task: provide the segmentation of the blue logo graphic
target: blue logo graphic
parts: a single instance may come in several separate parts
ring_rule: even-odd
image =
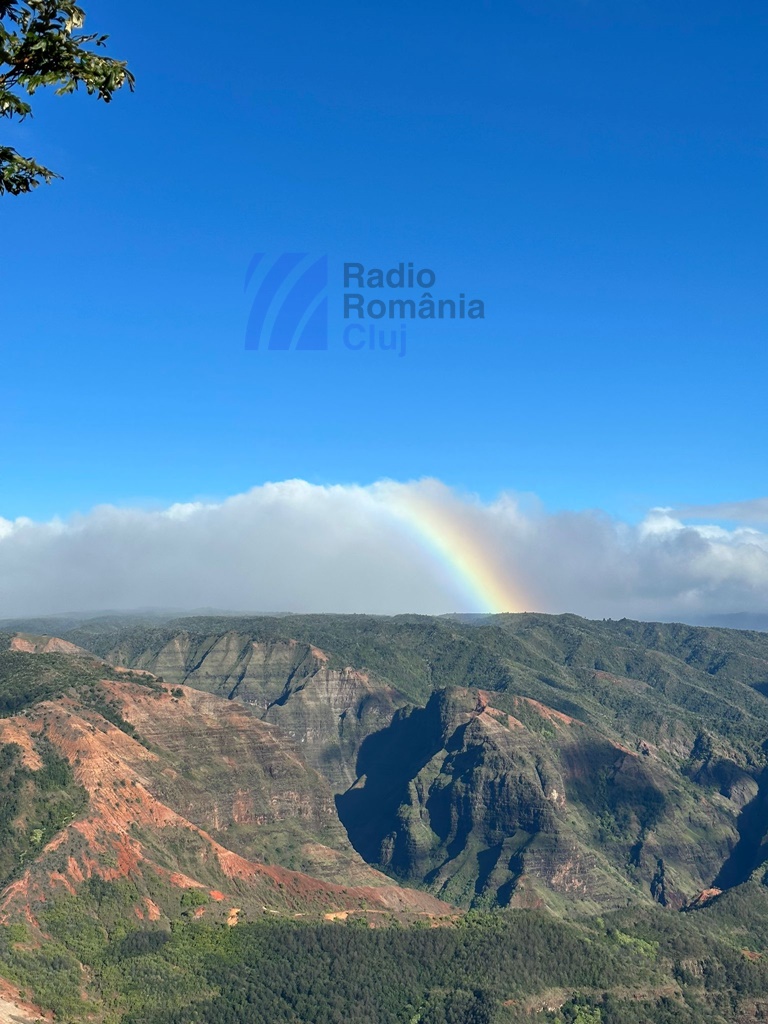
[[[283,351],[319,351],[328,349],[328,257],[324,256],[314,260],[306,253],[283,253],[270,265],[264,253],[254,255],[246,275],[245,288],[256,278],[259,282],[252,305],[246,331],[245,348],[253,350],[263,349]]]

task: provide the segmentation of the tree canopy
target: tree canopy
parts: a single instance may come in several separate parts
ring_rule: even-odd
[[[72,93],[82,85],[88,93],[109,103],[115,91],[127,85],[132,91],[135,79],[124,62],[100,53],[109,38],[105,35],[81,32],[85,21],[85,12],[71,0],[0,0],[0,117],[21,120],[32,114],[32,107],[24,95],[33,96],[40,87],[54,87],[57,95]],[[0,195],[7,193],[16,195],[29,192],[43,182],[49,183],[60,175],[0,142]]]

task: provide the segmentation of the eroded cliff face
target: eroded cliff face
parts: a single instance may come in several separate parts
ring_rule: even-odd
[[[69,765],[85,802],[25,864],[0,896],[0,910],[6,921],[22,915],[36,928],[41,913],[58,897],[75,896],[92,880],[129,883],[135,904],[130,911],[136,918],[171,920],[184,910],[183,892],[203,894],[195,914],[225,918],[235,909],[252,915],[266,910],[305,914],[373,910],[423,914],[449,913],[450,909],[427,894],[402,889],[366,865],[351,847],[335,813],[332,795],[325,779],[303,762],[299,753],[274,725],[260,721],[252,708],[198,690],[157,684],[152,678],[117,675],[38,703],[19,714],[0,721],[0,744],[20,766],[14,785],[30,786],[52,753]]]
[[[17,634],[12,637],[8,646],[9,651],[39,654],[59,654],[77,657],[94,658],[89,652],[67,641],[57,637],[25,634]]]
[[[463,905],[548,905],[561,911],[575,901],[588,910],[651,900],[676,908],[725,877],[742,882],[763,859],[764,831],[755,825],[764,797],[758,793],[762,750],[751,737],[768,734],[764,698],[753,687],[763,662],[750,661],[748,685],[726,673],[727,701],[710,679],[726,662],[690,653],[691,638],[667,630],[638,637],[628,628],[534,618],[513,635],[502,630],[464,631],[443,623],[367,623],[359,634],[355,622],[333,622],[341,646],[309,643],[309,624],[323,630],[323,622],[256,623],[205,636],[206,620],[196,620],[190,631],[142,630],[102,651],[113,664],[156,672],[169,683],[186,685],[245,705],[263,722],[277,727],[280,742],[323,777],[356,850],[366,862]],[[487,675],[495,691],[450,686],[414,708],[388,680],[413,687],[415,671],[439,688],[443,677]],[[254,840],[245,778],[240,795],[242,820],[227,825],[229,841]],[[285,825],[269,850],[283,863],[296,853],[295,829]],[[328,872],[338,871],[339,838],[316,840],[337,854],[326,859]],[[219,808],[200,794],[206,820],[218,821]],[[294,821],[314,823],[308,808],[297,803]],[[276,637],[294,625],[304,632],[302,641]],[[707,720],[697,717],[701,707],[710,709]],[[269,834],[260,824],[259,841]]]
[[[456,690],[436,692],[425,708],[399,711],[388,728],[368,738],[361,747],[356,784],[336,800],[339,812],[353,843],[365,859],[409,883],[420,883],[459,905],[547,905],[557,910],[574,903],[589,909],[651,899],[676,907],[710,883],[737,837],[738,802],[704,798],[649,752],[634,752],[606,740],[584,723],[528,698],[514,698],[515,715],[491,707],[488,692]]]
[[[331,666],[329,655],[315,646],[294,641],[258,642],[245,635],[232,632],[200,642],[192,639],[189,634],[180,633],[156,651],[147,650],[134,657],[118,645],[108,656],[112,664],[147,669],[169,682],[184,684],[252,706],[265,721],[275,723],[299,747],[306,762],[322,772],[336,793],[345,790],[356,778],[355,762],[359,746],[367,735],[385,727],[404,698],[388,685],[373,682],[365,671],[351,667]]]
[[[290,690],[266,709],[264,719],[277,725],[300,746],[308,763],[323,773],[335,793],[344,791],[356,779],[356,759],[361,744],[367,736],[386,727],[402,700],[394,690],[374,687],[365,673],[349,668],[334,670],[319,666],[317,671],[296,686],[292,680]]]
[[[332,794],[325,778],[305,764],[297,748],[274,725],[261,721],[252,707],[187,687],[164,687],[161,696],[145,688],[120,682],[103,684],[126,718],[152,750],[162,750],[163,770],[154,774],[153,792],[185,817],[248,856],[255,852],[277,861],[275,845],[286,858],[301,859],[301,842],[308,839],[349,854],[349,842],[335,814]],[[293,849],[289,851],[291,830],[294,834]]]
[[[565,786],[558,767],[536,739],[515,717],[489,707],[478,692],[453,690],[436,692],[424,709],[411,709],[398,713],[388,729],[369,738],[362,746],[359,761],[360,777],[349,791],[337,799],[339,813],[355,846],[369,862],[377,864],[412,882],[423,882],[463,903],[510,903],[523,875],[533,872],[544,885],[577,893],[587,888],[588,876],[569,834],[565,805]]]

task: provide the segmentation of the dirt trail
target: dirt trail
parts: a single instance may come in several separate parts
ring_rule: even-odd
[[[17,991],[0,979],[0,1024],[32,1024],[43,1019],[41,1013],[32,1006],[19,998]]]

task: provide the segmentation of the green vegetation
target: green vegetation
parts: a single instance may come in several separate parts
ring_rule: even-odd
[[[0,117],[22,120],[32,114],[32,106],[23,97],[24,93],[31,96],[42,87],[55,86],[57,95],[72,93],[82,85],[88,93],[108,102],[123,85],[133,88],[134,80],[125,63],[99,53],[98,49],[106,44],[107,36],[78,32],[85,20],[85,12],[71,0],[0,0]],[[23,157],[10,147],[0,145],[0,193],[19,194],[29,192],[43,181],[47,183],[59,175],[27,157]]]
[[[118,703],[108,695],[99,682],[104,676],[104,666],[94,658],[73,656],[55,653],[33,654],[5,649],[10,638],[0,633],[0,718],[7,718],[31,708],[41,701],[58,698],[69,692],[75,693],[85,705],[128,734],[135,737],[135,729],[121,716]],[[123,678],[158,693],[162,688],[157,681],[145,675],[128,673]]]
[[[23,766],[21,748],[14,744],[0,745],[0,885],[7,884],[28,861],[37,854],[58,831],[73,820],[87,804],[87,794],[76,782],[72,770],[67,762],[57,756],[48,743],[41,739],[37,748],[43,764],[37,771]]]
[[[37,948],[22,925],[0,929],[0,970],[17,981],[63,1021],[78,1021],[91,1011],[126,1024],[442,1024],[521,1024],[535,1021],[562,1024],[718,1024],[740,1020],[742,1006],[768,992],[768,962],[762,937],[750,958],[743,953],[738,912],[742,899],[760,916],[763,938],[768,927],[768,892],[760,885],[735,895],[733,907],[723,900],[704,910],[676,915],[658,910],[618,912],[603,918],[562,921],[542,911],[473,912],[459,921],[439,927],[386,925],[370,929],[364,918],[343,923],[305,923],[270,917],[232,928],[196,922],[178,923],[171,930],[138,928],[126,913],[137,894],[128,883],[91,883],[78,898],[66,897],[46,912],[44,926],[51,939]],[[87,966],[90,1001],[81,1001],[82,963]]]
[[[25,653],[0,649],[0,718],[8,717],[34,705],[40,701],[60,696],[72,686],[80,686],[88,682],[96,682],[102,673],[95,661],[70,657],[58,654],[40,654],[33,657]]]

